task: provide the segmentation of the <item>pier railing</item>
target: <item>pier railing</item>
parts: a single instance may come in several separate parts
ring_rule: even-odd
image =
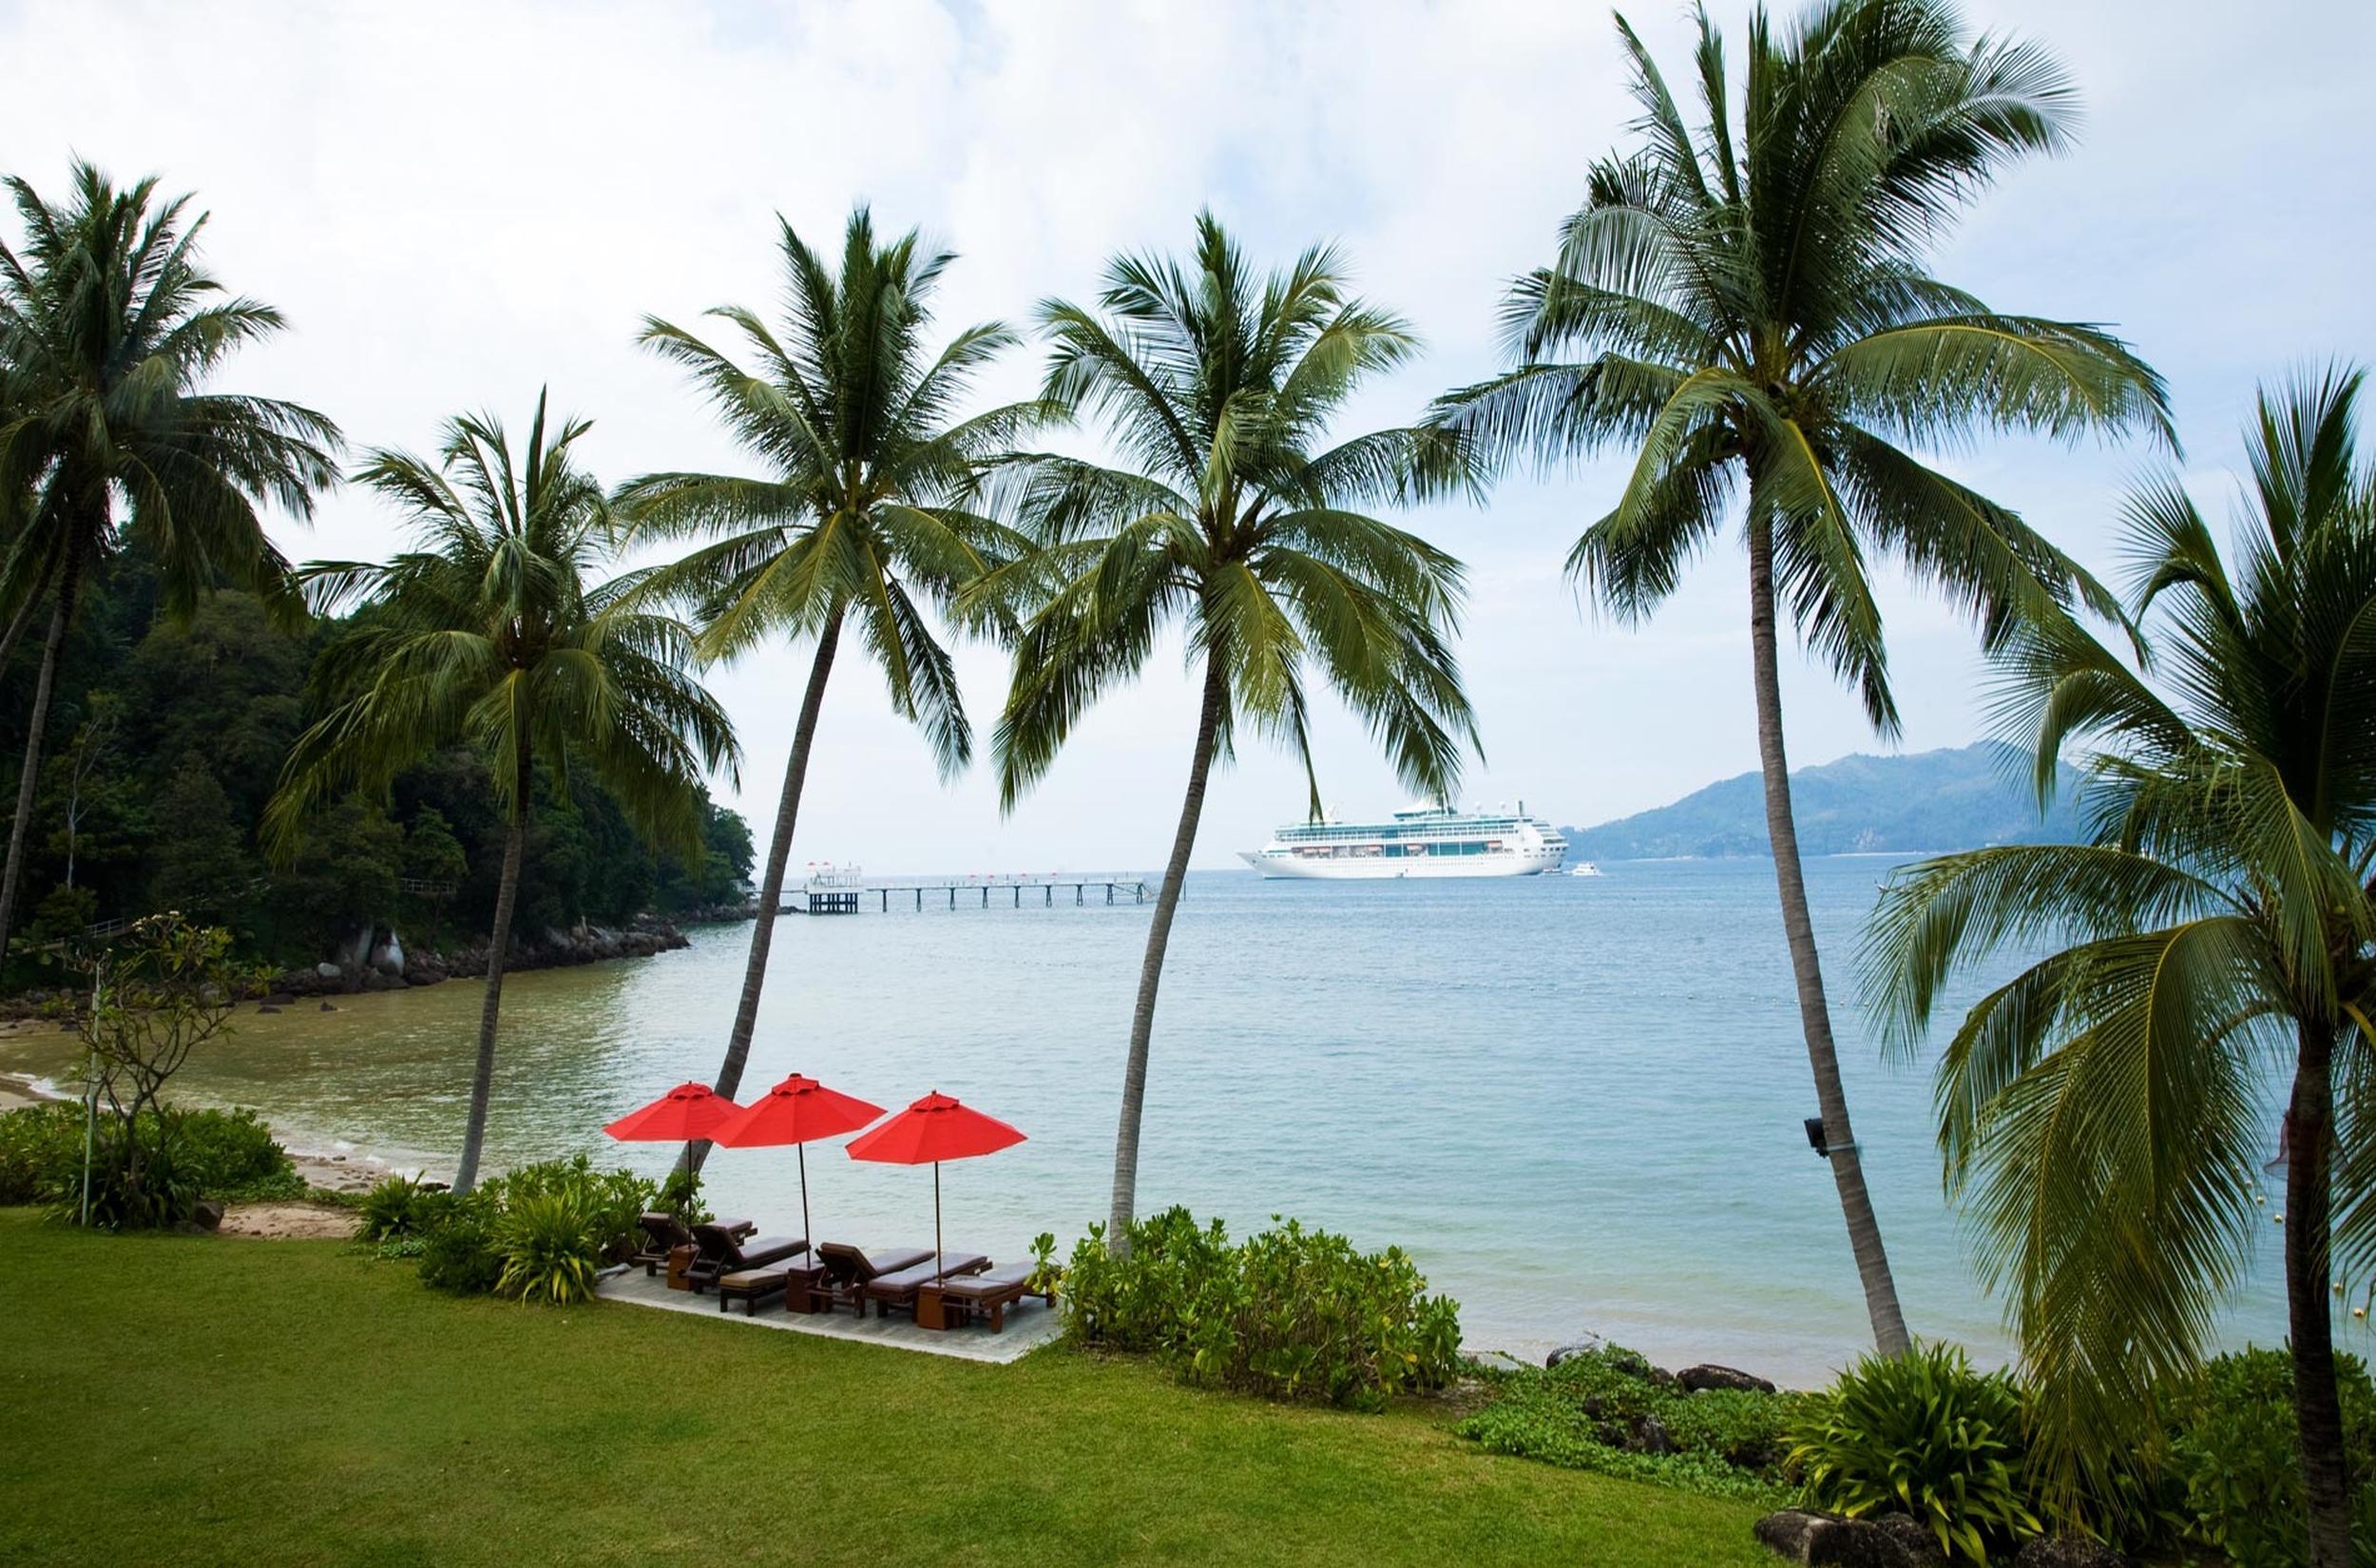
[[[1098,891],[1104,905],[1145,903],[1156,891],[1153,882],[1137,873],[998,873],[945,878],[856,878],[844,870],[813,878],[788,890],[780,912],[822,915],[858,913],[871,906],[879,913],[900,906],[921,913],[929,902],[952,911],[962,908],[990,908],[1001,905],[1017,910],[1033,904],[1052,908],[1059,891],[1072,890],[1075,906],[1086,906],[1090,891]],[[1041,900],[1027,900],[1028,891],[1041,891]]]

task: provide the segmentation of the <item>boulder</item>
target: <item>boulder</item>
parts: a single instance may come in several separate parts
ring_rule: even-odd
[[[191,1217],[193,1224],[203,1231],[212,1232],[219,1228],[225,1214],[225,1205],[219,1199],[201,1199],[194,1205]]]
[[[1896,1513],[1880,1517],[1870,1521],[1897,1540],[1906,1551],[1909,1562],[1933,1568],[1945,1568],[1948,1559],[1945,1552],[1929,1529],[1909,1514]]]
[[[325,1013],[335,1012],[339,1010],[335,1004],[327,1001],[323,1001],[319,1004],[318,1010]]]
[[[1818,1568],[1929,1568],[1937,1561],[1935,1542],[1931,1542],[1931,1555],[1924,1556],[1893,1528],[1876,1520],[1847,1519],[1818,1511],[1793,1508],[1772,1513],[1757,1520],[1753,1531],[1760,1541],[1786,1559]]]
[[[316,965],[314,972],[319,979],[327,981],[336,981],[342,978],[342,968],[335,963],[324,962]]]
[[[2075,1537],[2040,1536],[2023,1544],[2013,1559],[2014,1568],[2131,1568],[2131,1558],[2099,1542]]]
[[[1776,1391],[1775,1385],[1765,1379],[1733,1367],[1711,1364],[1703,1364],[1684,1368],[1676,1374],[1676,1382],[1686,1390],[1696,1392],[1710,1389],[1756,1391],[1771,1394]]]
[[[1663,1424],[1651,1415],[1638,1417],[1633,1426],[1631,1446],[1638,1451],[1654,1454],[1669,1454],[1677,1451],[1677,1444]]]
[[[1584,1342],[1558,1347],[1546,1355],[1544,1363],[1545,1367],[1555,1367],[1573,1356],[1597,1350],[1600,1348],[1601,1341],[1595,1339]]]

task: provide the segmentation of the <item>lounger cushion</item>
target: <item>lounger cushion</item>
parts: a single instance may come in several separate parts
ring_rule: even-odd
[[[905,1246],[863,1248],[848,1244],[828,1242],[820,1245],[817,1251],[818,1260],[835,1279],[851,1283],[863,1283],[886,1273],[910,1268],[933,1256],[932,1248]]]
[[[808,1249],[804,1239],[785,1237],[764,1237],[742,1243],[736,1247],[731,1260],[745,1271],[800,1254]]]
[[[987,1267],[988,1259],[981,1253],[944,1253],[937,1267],[931,1256],[908,1268],[883,1274],[869,1282],[866,1289],[868,1296],[905,1301],[920,1287],[948,1275],[969,1274]]]
[[[945,1280],[942,1287],[943,1295],[968,1301],[979,1301],[1010,1293],[1025,1294],[1032,1270],[1028,1265],[1010,1265],[975,1274]]]
[[[721,1276],[718,1282],[721,1291],[768,1292],[782,1287],[787,1278],[787,1272],[782,1270],[750,1269],[728,1273]]]

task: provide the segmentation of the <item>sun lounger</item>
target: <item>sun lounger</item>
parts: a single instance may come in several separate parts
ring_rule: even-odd
[[[645,1265],[648,1277],[656,1274],[666,1265],[669,1252],[676,1247],[695,1245],[694,1235],[675,1214],[663,1211],[640,1214],[638,1223],[645,1237],[644,1246],[631,1256],[629,1263]],[[750,1220],[735,1219],[716,1222],[737,1240],[749,1235],[757,1229]]]
[[[728,1273],[760,1269],[789,1259],[808,1251],[806,1239],[783,1237],[739,1238],[722,1224],[707,1223],[691,1227],[699,1252],[687,1271],[687,1277],[696,1292]]]
[[[827,1242],[819,1245],[815,1255],[823,1275],[812,1291],[819,1307],[827,1310],[844,1305],[864,1315],[864,1287],[882,1274],[910,1268],[933,1257],[932,1248],[909,1246],[865,1248],[844,1243]]]
[[[983,1254],[949,1252],[940,1254],[937,1262],[930,1256],[906,1269],[881,1273],[862,1286],[861,1316],[865,1302],[872,1302],[880,1315],[888,1316],[891,1307],[914,1308],[918,1288],[955,1276],[975,1274],[988,1269],[991,1261]]]
[[[1030,1288],[1031,1265],[1011,1265],[968,1275],[944,1279],[937,1288],[943,1319],[962,1321],[987,1315],[992,1332],[1003,1331],[1005,1310],[1029,1295],[1037,1295],[1054,1306],[1054,1289],[1035,1291]]]

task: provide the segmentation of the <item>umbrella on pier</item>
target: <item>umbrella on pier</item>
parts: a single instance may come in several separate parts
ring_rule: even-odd
[[[856,1131],[883,1116],[883,1108],[857,1098],[832,1090],[814,1080],[795,1073],[712,1129],[708,1136],[717,1144],[732,1147],[795,1145],[798,1152],[804,1238],[815,1245],[815,1233],[811,1225],[805,1169],[805,1142]]]
[[[605,1135],[622,1141],[684,1142],[684,1169],[690,1174],[692,1143],[710,1137],[719,1124],[740,1110],[740,1106],[699,1082],[689,1081],[673,1088],[655,1100],[605,1125]]]
[[[991,1154],[1025,1140],[1026,1135],[1009,1124],[965,1106],[956,1099],[934,1092],[913,1102],[910,1107],[851,1142],[847,1151],[853,1158],[891,1163],[933,1165],[935,1204],[935,1272],[940,1270],[942,1250],[940,1177],[940,1162]]]

